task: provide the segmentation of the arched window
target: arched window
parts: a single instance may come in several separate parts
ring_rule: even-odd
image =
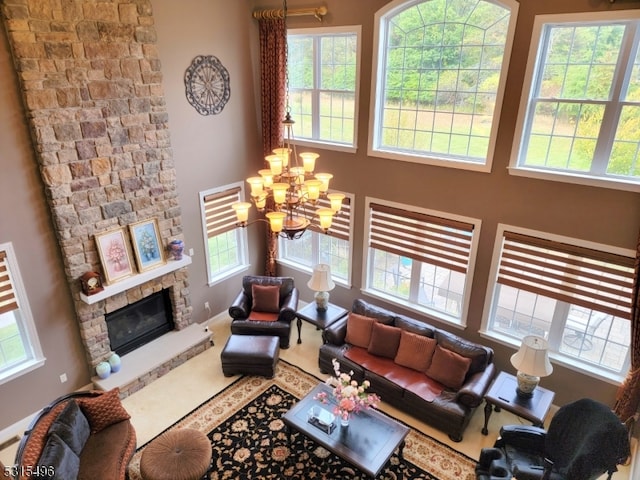
[[[376,36],[378,55],[374,55],[374,76],[372,125],[369,150],[370,155],[409,161],[485,171],[489,171],[497,127],[518,4],[512,0],[497,1],[489,0],[405,0],[392,2],[376,14]]]

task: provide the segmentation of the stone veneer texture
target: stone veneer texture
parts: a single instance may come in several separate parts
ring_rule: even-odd
[[[3,0],[3,15],[22,92],[37,158],[73,297],[88,360],[92,367],[109,356],[110,348],[104,315],[164,288],[169,288],[176,328],[180,330],[192,322],[187,270],[183,268],[92,305],[85,304],[79,297],[79,277],[86,272],[102,270],[93,235],[151,218],[157,218],[163,243],[182,236],[181,218],[162,82],[162,77],[150,0]]]

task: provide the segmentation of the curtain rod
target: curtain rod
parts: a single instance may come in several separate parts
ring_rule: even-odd
[[[312,15],[320,21],[322,21],[322,17],[327,14],[328,11],[326,7],[322,6],[323,7],[311,8],[287,9],[287,17],[294,16],[307,16]],[[284,9],[271,9],[267,10],[257,10],[253,12],[253,18],[258,19],[267,19],[284,18]]]

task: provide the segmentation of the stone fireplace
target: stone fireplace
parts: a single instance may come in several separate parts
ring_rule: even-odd
[[[3,18],[20,84],[35,151],[75,307],[81,336],[91,369],[110,355],[111,349],[105,315],[162,290],[167,290],[175,330],[185,329],[193,323],[186,268],[164,269],[154,275],[147,272],[125,289],[120,289],[89,303],[80,293],[79,277],[88,271],[102,271],[94,235],[150,218],[157,218],[163,245],[182,237],[182,225],[163,89],[161,67],[156,46],[156,35],[150,0],[4,0]],[[203,340],[179,355],[182,361],[206,349],[210,342]],[[145,381],[138,378],[121,387],[124,396],[142,387]],[[177,364],[171,358],[154,369],[164,373]],[[144,378],[158,378],[154,372]]]

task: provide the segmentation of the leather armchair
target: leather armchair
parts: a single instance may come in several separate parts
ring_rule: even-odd
[[[280,348],[289,348],[290,342],[291,323],[296,318],[299,295],[298,289],[294,285],[294,279],[290,277],[244,276],[241,290],[229,308],[229,314],[232,318],[231,327],[232,334],[276,336],[280,338]],[[268,286],[279,285],[279,304],[277,313],[254,312],[253,285]]]
[[[561,407],[553,418],[547,431],[538,427],[516,425],[502,426],[500,435],[493,448],[482,449],[479,461],[475,470],[477,480],[515,479],[520,480],[593,480],[606,473],[610,480],[618,465],[624,463],[630,455],[629,435],[626,428],[612,411],[605,405],[590,399],[582,399]]]

